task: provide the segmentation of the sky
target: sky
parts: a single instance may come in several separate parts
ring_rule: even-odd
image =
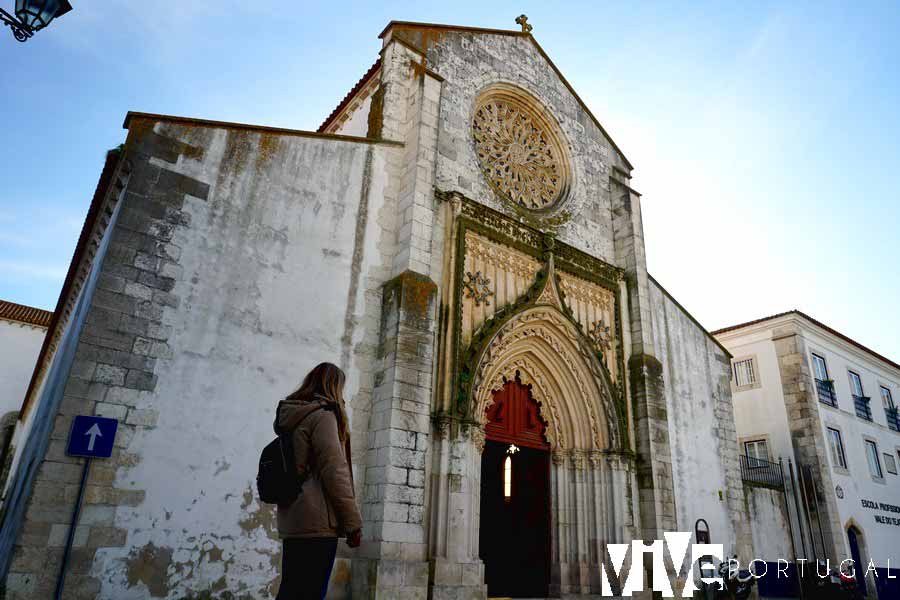
[[[381,43],[376,37],[391,18],[516,30],[515,16],[527,13],[533,34],[635,167],[633,186],[641,192],[648,270],[708,330],[797,308],[900,363],[900,271],[900,4],[893,2],[528,2],[237,2],[230,0],[71,0],[75,9],[22,45],[5,28],[0,31],[2,141],[0,148],[0,298],[53,310],[107,150],[124,142],[123,117],[130,110],[314,130],[375,59]],[[0,6],[12,10],[13,0],[0,0]]]

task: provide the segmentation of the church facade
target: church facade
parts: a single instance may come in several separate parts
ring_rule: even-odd
[[[253,487],[259,449],[270,440],[274,407],[318,361],[330,360],[346,370],[356,492],[365,522],[360,549],[340,548],[329,595],[336,598],[574,597],[598,594],[607,543],[661,539],[664,531],[690,531],[703,518],[714,541],[747,561],[752,553],[731,403],[730,356],[646,271],[640,195],[629,184],[632,166],[531,34],[526,18],[512,31],[391,21],[382,33],[380,57],[316,133],[129,112],[126,143],[107,159],[58,308],[20,415],[20,446],[4,497],[0,543],[7,598],[43,598],[56,584],[83,463],[63,451],[73,415],[99,414],[121,421],[112,458],[92,464],[65,584],[69,598],[266,598],[277,589],[280,554],[272,507],[260,504]]]

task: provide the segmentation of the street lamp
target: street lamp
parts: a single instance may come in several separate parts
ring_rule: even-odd
[[[15,18],[0,7],[0,22],[11,28],[14,36],[18,41],[23,42],[32,37],[34,33],[49,25],[53,19],[66,13],[72,9],[68,0],[16,0]]]

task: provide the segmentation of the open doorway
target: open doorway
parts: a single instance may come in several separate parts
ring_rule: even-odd
[[[488,411],[485,432],[486,442],[482,457],[480,531],[480,556],[485,565],[485,579],[490,597],[547,597],[550,574],[550,454],[538,408],[527,387],[516,381],[511,381],[494,394],[494,403]]]

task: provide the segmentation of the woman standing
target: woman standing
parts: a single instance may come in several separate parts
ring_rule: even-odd
[[[298,473],[307,475],[300,495],[292,505],[277,507],[277,523],[279,535],[283,542],[282,561],[282,577],[277,600],[322,600],[325,596],[335,557],[338,538],[346,536],[349,547],[359,547],[361,535],[361,517],[355,499],[352,474],[349,432],[343,396],[345,376],[341,369],[330,363],[321,363],[306,376],[300,388],[279,404],[276,414],[275,431],[279,435],[291,432]]]

